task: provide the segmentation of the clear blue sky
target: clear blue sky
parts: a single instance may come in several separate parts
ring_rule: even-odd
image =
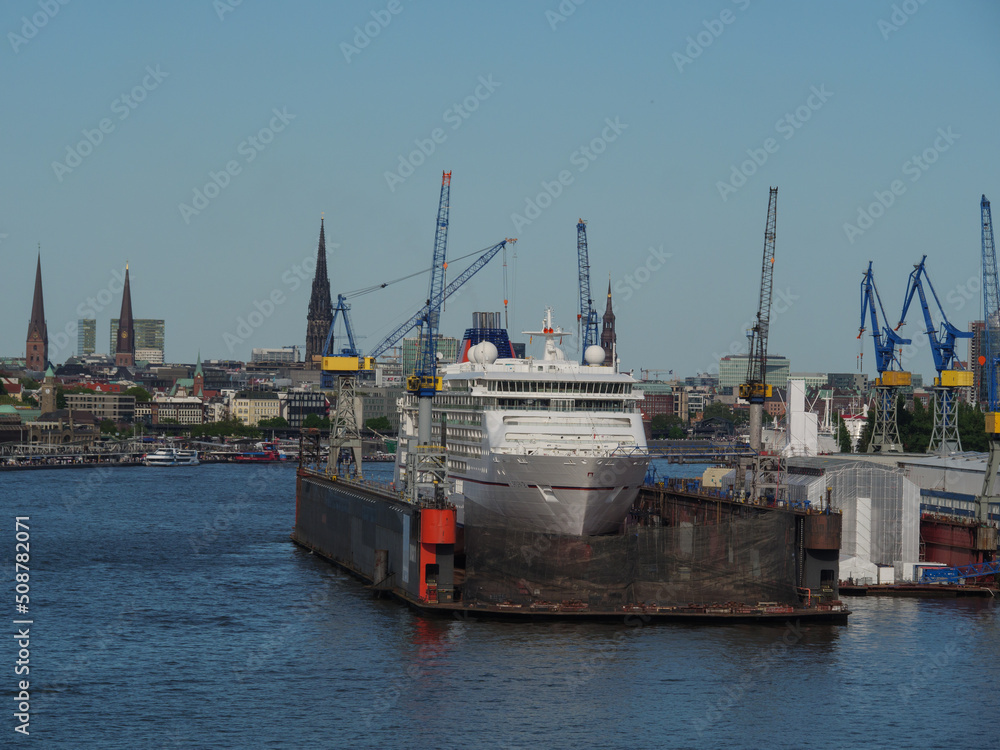
[[[121,305],[113,275],[130,262],[135,316],[166,319],[167,359],[249,357],[251,347],[304,343],[308,282],[295,288],[296,266],[315,257],[321,211],[325,213],[333,295],[404,275],[429,266],[441,171],[453,170],[449,255],[457,256],[518,236],[516,265],[510,258],[512,329],[536,328],[548,304],[565,327],[577,327],[576,221],[588,220],[593,288],[600,311],[610,275],[623,367],[706,372],[723,352],[745,350],[744,327],[756,312],[768,186],[779,186],[775,291],[770,351],[790,357],[793,371],[852,371],[857,369],[860,277],[871,259],[889,317],[897,322],[908,272],[922,256],[955,325],[979,317],[980,195],[1000,200],[999,4],[992,2],[623,2],[290,2],[211,0],[159,3],[8,0],[0,12],[0,83],[4,96],[0,239],[3,257],[1,354],[23,354],[37,244],[41,247],[50,340],[97,300],[98,350],[107,349],[108,323]],[[354,325],[371,345],[426,298],[426,275],[354,301]],[[502,309],[502,268],[495,260],[447,308],[442,332],[460,336],[474,310]],[[898,180],[892,204],[860,234],[844,228]],[[234,175],[196,214],[181,207],[232,161]],[[244,337],[237,325],[275,292],[281,303]],[[562,173],[566,183],[537,216],[525,207]],[[388,177],[422,143],[432,153],[401,180]],[[911,369],[930,375],[934,367],[926,344],[912,354]],[[76,350],[75,337],[52,355],[59,362]],[[756,155],[744,183],[731,173]],[[922,337],[916,311],[903,331]],[[864,366],[871,375],[874,356],[866,336]],[[99,145],[77,149],[87,130]]]

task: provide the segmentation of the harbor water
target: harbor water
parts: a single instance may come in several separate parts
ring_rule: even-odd
[[[295,509],[293,465],[202,465],[197,467],[14,472],[0,475],[6,537],[1,540],[6,571],[14,570],[15,515],[30,518],[30,737],[16,733],[10,708],[16,691],[12,636],[3,648],[3,747],[88,748],[479,748],[866,747],[979,748],[1000,746],[1000,714],[991,695],[1000,678],[1000,608],[991,600],[852,599],[849,625],[719,626],[650,625],[635,616],[618,623],[500,623],[470,619],[427,619],[390,600],[376,600],[362,584],[288,541]],[[8,574],[7,630],[14,634],[14,583]],[[695,467],[670,466],[660,474],[696,476]]]

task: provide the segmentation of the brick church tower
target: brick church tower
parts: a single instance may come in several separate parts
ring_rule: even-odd
[[[306,351],[305,355],[306,367],[310,369],[320,369],[324,345],[333,319],[330,285],[327,270],[324,223],[322,217],[316,265],[307,317]]]
[[[44,372],[48,361],[48,347],[47,326],[45,321],[40,260],[40,251],[37,263],[33,302],[26,343],[26,369],[35,372]]]

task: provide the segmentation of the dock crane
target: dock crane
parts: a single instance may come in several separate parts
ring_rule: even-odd
[[[777,193],[778,188],[770,188],[767,219],[766,223],[759,302],[756,320],[749,334],[749,352],[747,376],[746,382],[739,387],[739,397],[750,402],[750,448],[758,454],[762,446],[762,415],[764,402],[772,393],[772,387],[766,383],[767,359],[767,343],[769,331],[769,317],[772,299],[773,275],[775,244]]]
[[[588,348],[600,342],[599,338],[597,313],[593,305],[590,286],[590,273],[589,256],[586,229],[586,223],[582,218],[578,220],[577,229],[578,268],[580,303],[580,311],[578,315],[578,323],[581,329],[581,363],[586,364],[585,354]]]
[[[929,339],[937,373],[933,386],[934,414],[933,429],[928,451],[944,454],[962,451],[957,418],[958,388],[973,386],[973,375],[971,371],[961,369],[961,363],[955,352],[956,339],[973,337],[973,332],[963,332],[950,323],[927,273],[925,265],[925,254],[909,276],[905,299],[897,331],[904,325],[907,312],[915,294],[919,296],[926,328],[925,332]],[[939,332],[933,321],[924,288],[924,281],[930,290],[941,316],[942,324]]]
[[[997,371],[1000,358],[1000,291],[991,215],[990,203],[984,194],[981,200],[982,257],[984,316],[984,352],[980,355],[979,362],[983,370],[982,385],[988,392],[988,408],[985,418],[985,429],[989,443],[989,454],[982,491],[976,498],[976,520],[983,524],[990,524],[989,512],[991,503],[1000,502],[994,488],[995,481],[1000,463],[1000,400],[998,392]],[[990,547],[989,540],[985,540],[981,547]],[[992,542],[992,550],[996,549],[995,536]]]
[[[352,296],[383,288],[393,281],[371,287],[346,295],[338,294],[337,302],[333,309],[333,319],[323,349],[323,358],[330,361],[326,363],[321,380],[321,388],[332,388],[336,387],[335,379],[345,366],[351,368],[351,358],[365,358],[357,347],[354,330],[349,313],[351,306],[346,300]],[[487,249],[467,268],[457,277],[445,287],[444,296],[446,300],[487,264],[508,244],[517,243],[517,238],[508,238]],[[371,349],[366,359],[373,360],[379,357],[391,348],[407,333],[420,325],[427,315],[427,306],[425,305],[406,321],[398,326]],[[335,332],[338,317],[343,320],[348,344],[335,351]],[[358,369],[364,370],[372,369],[361,362]],[[341,362],[340,357],[347,358]]]
[[[897,347],[910,344],[912,340],[902,338],[898,333],[887,325],[881,327],[878,315],[879,310],[883,321],[888,321],[876,286],[871,261],[861,283],[861,325],[857,339],[861,339],[865,331],[866,311],[870,317],[876,356],[876,368],[879,375],[874,385],[875,401],[874,429],[867,452],[902,452],[902,445],[898,434],[897,415],[897,389],[911,384],[911,373],[903,370],[896,351]]]
[[[444,274],[447,266],[446,257],[450,204],[450,192],[451,172],[443,172],[428,297],[420,327],[420,332],[415,370],[406,380],[407,391],[418,398],[417,444],[407,448],[406,480],[407,493],[412,503],[421,502],[421,488],[430,492],[434,505],[444,504],[447,484],[447,455],[443,446],[431,444],[432,400],[442,386],[442,379],[437,374],[437,338],[444,295]]]

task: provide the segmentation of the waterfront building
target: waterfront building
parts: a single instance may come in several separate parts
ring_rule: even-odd
[[[77,324],[77,355],[82,357],[94,354],[96,349],[96,319],[91,318],[89,319],[78,319]]]
[[[232,400],[231,413],[233,418],[248,426],[256,426],[260,420],[274,418],[281,416],[281,404],[277,393],[273,391],[243,391],[235,395]]]
[[[329,403],[325,394],[318,391],[287,391],[278,393],[280,404],[280,415],[286,419],[290,427],[301,428],[307,416],[314,414],[321,418],[328,417]]]
[[[26,369],[33,372],[41,372],[45,370],[48,363],[48,344],[47,325],[45,321],[40,260],[40,252],[39,252],[36,268],[36,275],[32,307],[26,342]]]
[[[327,270],[324,221],[321,217],[321,229],[318,247],[316,265],[307,315],[306,352],[305,359],[307,368],[320,369],[323,349],[333,318],[330,285]]]
[[[721,357],[719,365],[719,378],[718,389],[721,394],[730,395],[737,393],[740,385],[746,382],[748,366],[748,355],[743,354]],[[775,387],[786,388],[790,367],[790,361],[782,355],[768,355],[767,366],[766,383]]]
[[[84,410],[93,413],[97,419],[102,421],[106,419],[116,422],[132,422],[135,417],[136,409],[136,400],[134,396],[118,393],[94,392],[87,393],[70,393],[65,396],[68,409],[73,411]]]
[[[788,379],[795,380],[803,380],[807,394],[810,390],[823,388],[828,385],[829,377],[828,373],[805,372],[803,373],[789,373]],[[770,367],[770,357],[769,359],[769,369]]]
[[[388,420],[391,425],[390,432],[394,434],[399,432],[399,416],[396,402],[404,395],[405,390],[401,385],[391,386],[368,388],[358,394],[362,397],[363,409],[363,421],[384,417]]]
[[[279,348],[252,348],[251,363],[287,364],[296,363],[299,361],[299,346],[288,346]]]
[[[454,363],[458,360],[460,340],[456,338],[437,335],[437,351],[439,355],[438,364]],[[404,377],[414,372],[419,349],[419,337],[403,338],[401,364]]]
[[[600,344],[605,352],[604,366],[615,366],[615,358],[617,338],[615,327],[615,316],[612,309],[612,302],[611,283],[609,279],[606,308],[603,318],[603,326],[600,338]]]
[[[158,392],[150,402],[140,402],[135,405],[135,420],[151,426],[167,423],[176,423],[189,425],[202,424],[206,421],[205,417],[207,409],[202,399],[194,396],[172,396]]]
[[[864,373],[829,373],[827,383],[831,388],[838,389],[849,390],[861,394],[867,394],[869,386],[868,376]]]

